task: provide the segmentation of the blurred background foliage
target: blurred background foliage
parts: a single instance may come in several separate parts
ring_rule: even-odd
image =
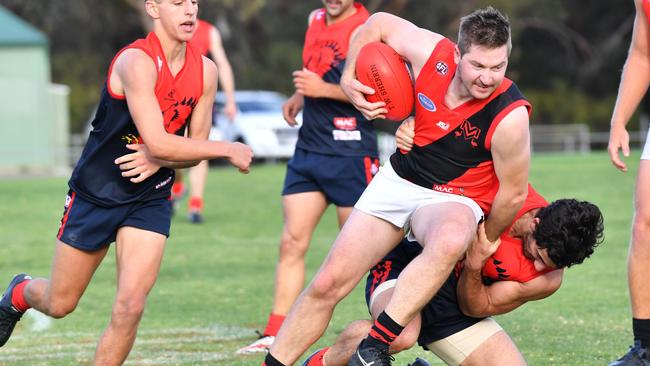
[[[586,123],[595,131],[607,131],[621,71],[629,45],[634,16],[633,0],[601,1],[558,0],[466,0],[444,1],[416,0],[361,0],[371,12],[386,11],[403,17],[422,27],[438,32],[455,40],[459,17],[479,7],[493,5],[510,16],[513,29],[513,50],[508,73],[534,104],[533,124]],[[52,61],[52,78],[54,82],[69,85],[71,89],[71,122],[73,131],[81,130],[98,98],[111,59],[119,49],[147,32],[142,0],[120,0],[102,1],[80,0],[0,0],[0,4],[22,17],[49,36]],[[301,50],[309,12],[322,5],[320,1],[262,0],[200,0],[200,17],[217,25],[223,35],[224,45],[234,69],[238,89],[269,89],[292,94],[291,71],[301,68]]]

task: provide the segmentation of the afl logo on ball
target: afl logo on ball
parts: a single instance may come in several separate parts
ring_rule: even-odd
[[[441,61],[438,61],[435,66],[436,71],[441,75],[445,76],[448,72],[448,67],[446,63]]]
[[[435,112],[436,111],[436,107],[432,100],[428,97],[422,93],[418,93],[417,97],[420,104],[423,108],[431,112]]]

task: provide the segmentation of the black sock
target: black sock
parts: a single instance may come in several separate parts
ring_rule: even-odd
[[[392,342],[400,335],[404,327],[396,322],[384,311],[378,317],[370,331],[368,336],[364,341],[365,344],[374,347],[387,350]]]
[[[641,342],[642,347],[646,348],[650,348],[650,319],[641,319],[633,318],[633,329],[634,339]]]
[[[270,352],[266,355],[263,366],[285,366],[285,365],[273,357]]]

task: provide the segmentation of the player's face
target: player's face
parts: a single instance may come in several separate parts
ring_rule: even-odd
[[[537,271],[541,271],[548,268],[558,268],[549,257],[547,249],[539,247],[531,232],[526,235],[523,239],[523,252],[525,257],[529,259],[534,261],[534,266]]]
[[[472,45],[466,53],[460,58],[458,66],[458,71],[461,81],[467,92],[472,97],[478,99],[484,99],[489,97],[504,80],[508,62],[508,50],[506,45],[496,48],[488,48]]]
[[[329,17],[336,18],[342,15],[352,7],[354,0],[321,0],[324,6]]]
[[[189,41],[192,37],[196,28],[198,8],[198,0],[163,0],[157,5],[159,17],[164,29],[173,37],[183,41]]]

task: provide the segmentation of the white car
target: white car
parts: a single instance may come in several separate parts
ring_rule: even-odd
[[[234,121],[230,121],[223,113],[223,106],[225,102],[225,95],[220,91],[216,97],[214,111],[215,115],[213,119],[217,125],[211,128],[210,139],[215,140],[238,141],[248,144],[252,149],[256,158],[269,159],[287,159],[292,157],[298,136],[298,126],[292,127],[287,124],[282,115],[282,107],[287,98],[283,95],[274,91],[251,90],[249,91],[236,91],[235,95],[238,111]]]

